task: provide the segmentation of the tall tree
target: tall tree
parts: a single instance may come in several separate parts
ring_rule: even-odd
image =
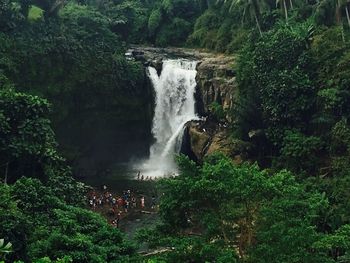
[[[288,9],[286,1],[288,0],[276,0],[276,8],[279,4],[281,7],[281,9],[285,16],[285,19],[287,23],[288,21]],[[291,1],[293,0],[290,0],[290,3],[292,3]]]
[[[12,175],[11,182],[23,175],[44,176],[44,170],[46,165],[60,159],[56,149],[57,144],[48,117],[50,105],[47,101],[38,97],[16,92],[11,89],[0,90],[0,158],[3,171],[5,184],[8,180],[8,176]]]
[[[249,14],[249,18],[254,20],[256,24],[256,26],[259,32],[260,36],[262,36],[262,32],[260,18],[261,20],[261,14],[263,11],[267,6],[266,2],[263,1],[265,0],[217,0],[217,3],[221,3],[225,4],[230,3],[230,11],[235,8],[242,8],[243,10],[242,15],[242,19],[243,21],[246,17],[248,13]]]

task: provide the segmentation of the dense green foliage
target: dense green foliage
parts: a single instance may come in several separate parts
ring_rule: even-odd
[[[0,26],[0,86],[11,84],[18,90],[46,98],[52,105],[52,111],[51,115],[54,129],[61,147],[66,157],[81,169],[90,169],[92,174],[100,170],[108,170],[111,163],[109,156],[117,156],[118,148],[124,146],[125,141],[134,140],[135,144],[130,146],[130,152],[134,152],[136,156],[144,153],[149,135],[152,96],[149,88],[146,84],[144,70],[139,63],[128,61],[123,57],[126,47],[122,31],[114,27],[119,23],[93,5],[84,5],[73,2],[60,7],[58,14],[46,15],[49,2],[32,3],[27,1],[19,2],[11,2],[1,1],[4,5],[4,12],[8,13],[11,18],[5,20]],[[23,8],[28,5],[36,4],[44,10],[44,17],[34,19],[31,11],[26,19]],[[133,132],[129,133],[123,132],[129,127],[133,127]],[[143,144],[141,148],[136,144]]]
[[[180,160],[181,174],[177,179],[163,181],[161,187],[164,193],[160,209],[162,224],[155,229],[142,232],[139,237],[155,246],[169,246],[175,249],[156,259],[160,262],[193,262],[220,261],[236,262],[348,262],[349,246],[348,226],[350,222],[349,209],[349,117],[349,16],[348,3],[327,1],[308,1],[303,3],[291,1],[207,1],[206,9],[196,21],[193,31],[186,44],[223,52],[238,52],[237,66],[238,94],[231,117],[233,121],[233,138],[250,143],[250,159],[256,160],[260,166],[267,168],[269,172],[261,171],[255,166],[244,165],[237,167],[223,157],[213,157],[199,167],[184,160]],[[218,121],[225,117],[219,105],[214,103],[209,108]],[[151,25],[152,30],[159,16],[154,12]]]
[[[128,150],[136,155],[142,152],[149,139],[152,99],[142,64],[123,58],[129,43],[163,46],[190,46],[237,54],[236,75],[238,90],[231,116],[234,139],[243,141],[250,146],[249,159],[257,162],[238,165],[222,155],[212,155],[199,166],[185,158],[179,158],[180,177],[161,181],[160,225],[139,232],[139,238],[153,247],[167,247],[166,252],[149,258],[149,262],[191,262],[316,263],[349,262],[350,258],[350,163],[349,16],[348,3],[344,1],[295,1],[183,0],[134,0],[100,1],[0,0],[0,175],[3,182],[0,187],[0,238],[5,240],[0,247],[0,260],[34,262],[136,262],[144,260],[135,255],[135,247],[98,215],[84,209],[83,204],[86,187],[73,179],[62,155],[72,162],[74,169],[83,167],[96,174],[108,169],[118,156],[125,157]],[[208,106],[216,122],[226,121],[227,111],[217,102]],[[13,254],[4,245],[12,243]]]
[[[301,183],[290,172],[283,170],[274,174],[270,174],[266,171],[261,171],[256,165],[246,164],[237,166],[229,159],[221,155],[213,155],[200,167],[183,156],[179,161],[181,169],[180,176],[175,179],[169,179],[161,181],[160,189],[164,192],[160,206],[161,224],[156,227],[144,231],[139,234],[140,240],[147,240],[152,246],[170,246],[174,249],[157,258],[160,262],[213,262],[252,262],[256,263],[279,262],[287,263],[292,262],[342,262],[340,258],[345,258],[349,250],[348,224],[344,225],[338,230],[331,234],[325,232],[320,225],[330,204],[325,194],[309,188],[307,184]]]
[[[144,76],[142,67],[136,63],[126,61],[122,55],[125,48],[120,36],[111,29],[110,19],[93,7],[74,3],[65,6],[58,2],[42,1],[28,2],[1,1],[0,38],[0,165],[2,180],[0,214],[1,221],[0,236],[12,244],[13,253],[3,255],[7,261],[21,260],[25,262],[49,262],[61,258],[56,262],[118,262],[126,260],[134,254],[134,247],[126,241],[118,229],[111,227],[104,218],[83,208],[86,187],[72,179],[71,173],[58,151],[58,145],[53,128],[58,134],[63,145],[72,147],[69,153],[75,155],[83,150],[81,146],[92,140],[96,130],[108,128],[105,124],[97,122],[104,118],[105,123],[114,122],[116,126],[126,126],[130,122],[140,121],[140,126],[147,127],[149,118],[145,101],[149,99],[148,91],[143,89]],[[71,135],[70,142],[61,138],[69,138],[67,134]],[[96,129],[88,131],[94,124]],[[53,118],[53,126],[49,120]],[[130,119],[125,120],[124,114]]]
[[[49,105],[47,101],[34,96],[17,93],[11,89],[7,90],[0,90],[0,112],[1,116],[0,141],[0,158],[3,170],[5,175],[10,177],[8,181],[14,181],[24,174],[37,176],[43,178],[45,173],[44,170],[49,166],[54,165],[61,160],[56,151],[56,141],[48,119],[49,109]]]
[[[59,196],[54,194],[53,190],[54,186],[46,186],[36,179],[22,178],[10,187],[6,185],[1,186],[1,197],[2,203],[0,212],[2,224],[1,235],[12,241],[14,253],[9,255],[16,259],[31,260],[29,261],[47,256],[53,259],[67,257],[71,258],[75,262],[117,262],[127,255],[132,254],[134,248],[123,240],[123,237],[119,230],[112,227],[99,215],[82,208],[71,206],[64,202]]]
[[[290,220],[278,222],[279,227],[286,227],[271,232],[279,217],[277,211],[288,206],[287,201],[278,206],[272,205],[273,211],[262,211],[262,219],[268,225],[260,227],[256,234],[257,242],[251,253],[254,262],[293,262],[298,253],[305,255],[304,259],[295,262],[341,262],[348,262],[348,253],[346,248],[346,230],[350,221],[348,211],[349,201],[347,191],[349,185],[348,142],[349,94],[347,78],[348,74],[348,28],[343,24],[342,15],[348,12],[347,5],[326,6],[324,1],[317,5],[312,17],[300,17],[301,10],[307,6],[300,5],[294,12],[294,17],[289,19],[288,24],[280,21],[267,30],[263,30],[262,35],[252,34],[239,52],[237,67],[237,78],[239,86],[239,94],[233,114],[234,118],[234,136],[252,144],[251,157],[256,160],[263,166],[276,172],[285,168],[295,173],[299,182],[310,190],[319,192],[327,198],[328,205],[309,219],[305,218],[318,232],[315,237],[310,231],[305,240],[298,240],[296,236],[289,239],[289,245],[284,247],[276,234],[292,232],[302,238],[298,231],[299,226],[305,233],[312,230],[297,219],[297,214],[286,215]],[[328,254],[329,258],[318,259],[314,254],[308,258],[306,251],[319,251],[321,256]],[[341,12],[335,17],[327,15],[326,9]],[[299,242],[306,247],[293,248],[294,242]],[[293,256],[289,256],[290,249],[294,249]],[[294,213],[303,208],[294,208]],[[319,19],[322,14],[326,19]],[[315,199],[311,205],[317,204]],[[269,242],[268,246],[262,242]],[[312,211],[311,206],[307,211]]]
[[[2,169],[9,182],[16,182],[10,186],[3,182],[0,187],[0,217],[1,221],[0,236],[13,245],[13,253],[6,256],[7,260],[23,260],[27,262],[46,257],[53,259],[66,257],[74,262],[119,262],[123,258],[133,254],[134,247],[125,241],[119,230],[112,227],[102,217],[83,208],[86,187],[72,179],[68,169],[63,162],[56,150],[56,140],[47,117],[49,106],[47,101],[34,96],[16,92],[12,89],[6,89],[0,91],[1,135],[1,142],[0,159],[2,163]]]

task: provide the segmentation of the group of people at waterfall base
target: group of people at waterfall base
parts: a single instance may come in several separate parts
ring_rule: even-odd
[[[129,190],[123,191],[121,195],[115,194],[107,190],[107,186],[103,185],[102,187],[102,191],[100,192],[93,190],[88,194],[88,204],[93,211],[98,211],[104,213],[108,217],[111,224],[116,227],[119,227],[120,220],[124,218],[132,211],[140,210],[141,211],[145,210],[150,209],[154,211],[157,207],[156,202],[156,198],[153,194],[148,205],[146,205],[146,199],[144,195],[136,195],[133,191]]]

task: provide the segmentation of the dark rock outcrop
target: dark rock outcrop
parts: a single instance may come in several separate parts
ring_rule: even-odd
[[[215,102],[222,106],[223,110],[227,112],[232,108],[234,100],[235,100],[237,91],[237,87],[235,78],[234,63],[234,57],[229,56],[217,55],[212,55],[206,54],[198,65],[197,70],[197,88],[199,93],[202,100],[201,103],[204,108],[202,109],[206,114],[210,114],[210,106]],[[228,115],[226,115],[226,119],[230,119]]]
[[[241,163],[245,159],[247,155],[250,150],[250,144],[238,140],[234,140],[230,135],[228,127],[223,124],[216,123],[209,120],[203,121],[193,121],[189,123],[187,128],[191,152],[196,158],[196,160],[200,162],[206,157],[216,152],[220,152],[230,157],[237,163]]]

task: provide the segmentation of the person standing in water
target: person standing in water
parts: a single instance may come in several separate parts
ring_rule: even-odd
[[[156,205],[156,198],[153,194],[152,197],[152,202],[151,209],[155,209]]]
[[[136,204],[136,198],[133,196],[131,200],[132,202],[132,207],[135,209],[137,205]]]
[[[143,195],[140,200],[142,210],[145,206],[145,198]]]
[[[116,227],[119,228],[119,225],[121,217],[121,212],[119,212],[116,219]]]

